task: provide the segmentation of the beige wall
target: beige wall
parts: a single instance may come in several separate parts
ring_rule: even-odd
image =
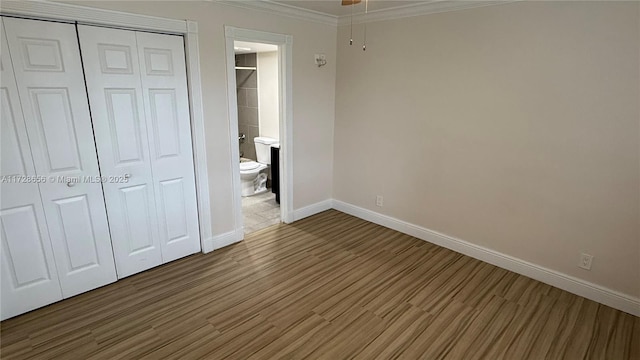
[[[279,112],[278,89],[278,52],[257,53],[258,79],[259,119],[259,132],[260,136],[279,139]]]
[[[367,51],[348,45],[349,27],[339,28],[334,161],[334,198],[437,231],[636,297],[640,295],[640,223],[639,4],[631,2],[606,3],[586,2],[522,2],[369,24]],[[591,272],[576,267],[582,250],[595,256]],[[384,195],[384,207],[375,207],[375,195]],[[358,45],[362,36],[360,24],[353,33]]]
[[[294,137],[294,208],[300,208],[333,197],[486,247],[633,296],[640,296],[640,121],[639,4],[632,2],[526,2],[368,24],[368,50],[348,46],[348,28],[322,25],[208,2],[88,2],[84,5],[158,16],[198,21],[214,234],[232,231],[230,149],[227,105],[224,24],[293,35]],[[583,271],[576,266],[581,250],[595,255],[592,272]],[[313,53],[325,53],[329,64],[319,69],[313,62]],[[385,207],[376,207],[374,203],[377,194],[385,196]],[[358,45],[362,35],[360,24],[354,33]]]
[[[212,213],[213,232],[217,235],[233,230],[232,193],[230,158],[230,145],[226,75],[226,62],[224,29],[225,25],[284,34],[293,35],[293,155],[294,167],[293,180],[295,209],[330,198],[332,180],[334,104],[335,79],[336,27],[320,24],[217,4],[210,1],[90,1],[82,2],[72,1],[76,4],[175,19],[190,19],[198,22],[206,139],[208,143],[207,155]],[[314,64],[313,53],[325,52],[329,60],[327,66],[319,68]]]

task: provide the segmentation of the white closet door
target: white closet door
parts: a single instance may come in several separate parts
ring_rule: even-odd
[[[22,105],[36,173],[50,180],[40,185],[41,193],[63,295],[67,297],[116,281],[116,275],[102,190],[100,182],[73,182],[82,179],[97,179],[99,173],[75,26],[67,24],[10,18],[5,18],[4,23]]]
[[[147,127],[144,109],[135,32],[80,25],[78,29],[87,79],[87,84],[101,169],[103,176],[128,177],[128,181],[123,183],[105,183],[104,187],[118,275],[122,278],[161,264],[162,259],[156,212],[156,206],[147,135]]]
[[[187,88],[185,59],[183,37],[177,36],[137,32],[137,39],[148,128],[151,162],[153,171],[163,259],[166,262],[200,251],[200,245],[194,170],[190,124],[190,115]]]
[[[36,177],[29,146],[28,140],[5,35],[0,22],[1,39],[2,45],[0,53],[0,94],[1,98],[0,111],[1,131],[0,135],[1,147],[0,174],[3,180],[0,184],[0,236],[1,240],[0,255],[1,267],[0,272],[1,278],[0,320],[5,319],[62,299],[62,294],[56,270],[53,254],[39,192],[38,184],[34,182],[16,183],[11,180],[15,177]]]

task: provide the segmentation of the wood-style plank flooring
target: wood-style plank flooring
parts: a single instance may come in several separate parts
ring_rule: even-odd
[[[625,313],[516,274],[380,226],[331,210],[289,225],[277,225],[252,234],[244,241],[206,255],[194,255],[1,323],[1,355],[3,359],[42,358],[82,359],[94,358],[107,359],[125,358],[292,359],[396,358],[411,359],[640,359],[640,319]]]

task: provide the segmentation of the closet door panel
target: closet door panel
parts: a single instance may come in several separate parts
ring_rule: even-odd
[[[190,122],[183,37],[177,36],[136,32],[140,62],[143,94],[148,124],[148,134],[152,169],[154,176],[154,186],[158,207],[157,207],[163,258],[167,262],[200,251],[200,245]]]
[[[82,170],[78,139],[75,132],[76,119],[72,116],[71,103],[67,88],[31,88],[27,90],[30,102],[33,108],[34,121],[33,127],[37,141],[43,145],[44,160],[43,167],[49,174],[63,173]]]
[[[17,182],[18,177],[35,177],[35,171],[31,154],[8,47],[2,24],[0,21],[1,38],[0,63],[0,144],[1,148],[0,173],[3,180],[0,184],[0,195],[2,200],[0,204],[0,279],[1,283],[0,316],[1,320],[20,314],[62,299],[62,295],[43,209],[37,182]]]
[[[94,235],[95,231],[91,219],[91,211],[88,198],[85,194],[76,196],[66,197],[52,201],[56,204],[56,213],[57,217],[54,221],[56,228],[60,229],[65,250],[67,254],[66,259],[68,262],[64,267],[71,273],[99,266],[100,262],[97,250],[97,240]]]
[[[57,268],[64,297],[69,297],[106,284],[116,280],[115,268],[97,159],[75,26],[67,24],[10,18],[5,18],[5,28],[16,77],[37,176],[45,176],[48,180],[40,185],[43,203]]]
[[[108,29],[90,26],[79,26],[79,34],[87,79],[87,85],[102,175],[115,180],[103,184],[108,211],[118,275],[121,278],[161,264],[162,258],[156,211],[156,202],[147,135],[147,123],[144,111],[137,47],[135,33],[131,31]]]

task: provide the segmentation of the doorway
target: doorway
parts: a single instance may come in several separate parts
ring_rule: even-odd
[[[234,191],[235,230],[244,236],[281,222],[292,222],[291,172],[292,168],[291,145],[291,36],[227,27],[225,27],[227,58],[231,155]]]
[[[279,131],[278,50],[277,45],[239,41],[234,42],[237,106],[238,110],[238,132],[240,159],[241,198],[244,229],[245,235],[281,222],[279,190],[279,174],[274,174],[279,162]]]

